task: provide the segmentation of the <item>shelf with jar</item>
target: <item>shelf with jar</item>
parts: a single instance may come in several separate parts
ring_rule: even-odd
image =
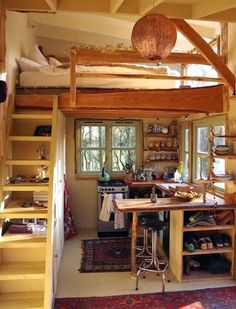
[[[231,173],[220,174],[216,174],[215,169],[215,165],[216,159],[236,159],[236,155],[231,153],[229,145],[225,144],[221,144],[215,145],[215,138],[232,138],[236,136],[230,135],[221,135],[223,134],[218,135],[214,133],[213,127],[211,126],[209,136],[209,144],[210,154],[202,154],[200,157],[200,179],[194,180],[203,186],[203,202],[207,201],[206,200],[206,192],[210,185],[211,192],[214,196],[216,190],[214,184],[217,183],[221,183],[231,181],[235,182]],[[207,179],[203,179],[203,172],[202,168],[204,159],[208,159],[208,164]]]

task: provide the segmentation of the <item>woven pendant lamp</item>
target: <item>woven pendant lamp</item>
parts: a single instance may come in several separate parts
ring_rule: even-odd
[[[149,14],[139,19],[135,24],[132,31],[131,40],[133,48],[144,58],[151,60],[161,60],[167,57],[170,53],[174,46],[176,42],[177,34],[176,29],[174,23],[170,19],[165,16],[161,14]]]

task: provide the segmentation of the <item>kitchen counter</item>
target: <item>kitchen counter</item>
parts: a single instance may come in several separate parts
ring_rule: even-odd
[[[189,202],[187,202],[175,197],[165,198],[158,198],[156,203],[152,203],[149,198],[139,199],[132,199],[114,200],[113,203],[116,210],[123,212],[133,212],[132,231],[131,254],[131,272],[132,276],[136,277],[136,252],[137,230],[138,217],[137,214],[139,212],[153,212],[166,211],[173,213],[173,217],[176,213],[191,210],[195,211],[202,210],[217,210],[232,209],[236,209],[236,204],[232,202],[224,200],[223,198],[215,197],[210,194],[206,194],[206,201],[204,204],[202,198],[195,199]],[[177,231],[179,227],[178,223],[175,227],[174,220],[173,219],[170,224],[170,235],[180,234]],[[180,243],[179,246],[183,246]],[[172,243],[170,240],[170,244]]]

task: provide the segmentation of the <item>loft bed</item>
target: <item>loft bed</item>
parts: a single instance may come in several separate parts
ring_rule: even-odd
[[[187,76],[177,76],[176,72],[172,72],[166,67],[151,66],[150,63],[139,57],[134,51],[128,50],[105,51],[97,50],[70,48],[69,53],[70,57],[69,68],[59,68],[53,71],[45,72],[46,68],[42,67],[36,74],[28,72],[28,74],[31,84],[24,81],[25,74],[21,73],[20,80],[20,86],[29,89],[35,89],[41,87],[48,90],[49,84],[45,83],[49,79],[56,80],[56,84],[51,84],[48,93],[52,93],[53,87],[63,87],[62,92],[59,96],[59,100],[60,108],[66,113],[71,114],[75,113],[87,116],[93,114],[97,116],[101,113],[104,117],[107,115],[144,115],[150,116],[157,112],[164,114],[167,112],[177,115],[183,115],[202,112],[207,113],[218,113],[223,112],[224,92],[223,80],[220,78],[214,78]],[[209,64],[200,54],[187,54],[173,53],[166,59],[166,63],[192,63]],[[194,80],[219,83],[215,86],[182,89],[178,87],[180,82],[185,80]],[[21,105],[26,104],[26,99],[18,95],[16,104]],[[31,74],[38,75],[39,72],[39,80],[31,78]],[[162,86],[169,89],[160,89]],[[65,87],[69,87],[68,91]]]

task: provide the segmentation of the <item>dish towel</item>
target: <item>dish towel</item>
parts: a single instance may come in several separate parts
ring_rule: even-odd
[[[110,218],[111,211],[112,199],[112,194],[110,194],[104,193],[104,195],[101,211],[99,217],[100,220],[103,221],[108,222]]]
[[[126,226],[125,225],[124,213],[117,210],[115,210],[115,215],[114,228],[117,229],[122,229]],[[123,199],[123,194],[121,193],[115,193],[117,194],[113,194],[113,199],[117,199],[118,200]]]

